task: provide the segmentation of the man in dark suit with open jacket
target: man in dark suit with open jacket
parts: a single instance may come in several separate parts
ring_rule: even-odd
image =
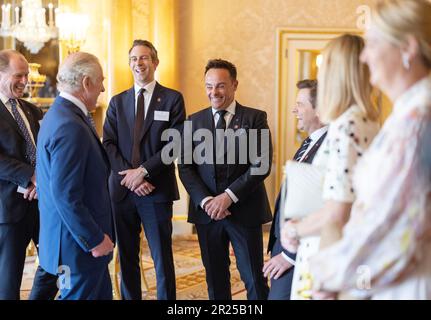
[[[162,158],[162,150],[170,142],[162,140],[162,133],[167,129],[179,129],[185,119],[185,110],[183,97],[179,92],[165,87],[155,81],[154,74],[159,62],[156,50],[152,44],[145,40],[135,40],[129,52],[129,63],[134,79],[134,87],[113,97],[110,102],[104,126],[103,143],[109,156],[112,168],[110,179],[110,189],[115,219],[122,277],[121,284],[121,294],[123,299],[137,300],[142,299],[139,264],[141,223],[143,225],[156,271],[157,291],[157,298],[172,300],[176,298],[175,275],[172,248],[172,206],[174,201],[180,199],[175,174],[175,166],[173,162],[166,164]]]

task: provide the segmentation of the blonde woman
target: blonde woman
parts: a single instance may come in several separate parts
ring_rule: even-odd
[[[359,298],[388,299],[431,299],[431,181],[429,157],[430,148],[431,104],[431,4],[424,0],[388,0],[379,2],[373,13],[371,26],[366,34],[366,46],[360,58],[369,66],[371,73],[371,82],[385,92],[394,104],[393,111],[357,168],[354,177],[354,186],[357,198],[353,206],[350,219],[343,231],[343,238],[332,246],[321,252],[311,260],[311,269],[318,293],[344,291]]]
[[[303,288],[305,284],[301,280],[307,280],[308,258],[317,252],[319,247],[320,233],[323,226],[330,224],[341,227],[348,220],[352,203],[355,199],[355,193],[352,186],[351,177],[358,159],[360,159],[378,131],[378,126],[377,122],[378,114],[371,101],[371,87],[369,83],[369,69],[359,61],[360,54],[364,46],[363,38],[353,35],[344,35],[331,41],[323,51],[323,61],[318,77],[321,86],[318,91],[318,111],[323,122],[330,124],[327,136],[324,143],[313,161],[313,165],[320,167],[325,171],[323,191],[324,206],[318,211],[312,213],[300,220],[290,220],[284,224],[281,234],[283,246],[290,251],[296,251],[299,245],[292,287],[291,299],[299,299],[308,297]]]

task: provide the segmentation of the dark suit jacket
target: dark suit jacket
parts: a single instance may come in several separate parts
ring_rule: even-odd
[[[4,104],[0,101],[0,223],[12,223],[17,222],[24,217],[29,206],[29,202],[23,198],[22,194],[17,192],[17,186],[27,187],[34,172],[34,169],[26,158],[26,142],[15,120]],[[24,100],[19,99],[20,104],[29,123],[34,138],[36,143],[37,136],[39,129],[39,121],[44,116],[40,109]]]
[[[269,146],[260,146],[262,131],[258,130],[258,140],[257,150],[266,154],[269,160],[267,172],[263,175],[252,175],[251,170],[261,165],[257,163],[252,163],[249,158],[244,164],[240,164],[239,157],[239,137],[236,137],[235,150],[235,164],[228,164],[228,187],[239,199],[238,203],[233,203],[229,209],[232,214],[226,218],[246,226],[254,227],[270,221],[272,217],[269,202],[263,180],[270,174],[272,159],[272,147],[266,113],[259,110],[242,106],[237,103],[235,114],[228,127],[236,131],[240,130],[246,137],[245,143],[249,144],[250,130],[251,129],[268,129]],[[191,197],[189,209],[188,221],[197,224],[206,224],[212,221],[200,206],[201,201],[208,196],[218,196],[215,178],[215,165],[206,163],[198,165],[194,162],[190,164],[185,163],[187,149],[183,144],[179,167],[180,178]],[[193,134],[199,129],[205,129],[214,130],[214,120],[211,106],[190,116],[191,125]],[[190,153],[200,144],[205,142],[193,141]],[[183,139],[186,135],[187,125],[184,124]]]
[[[108,264],[113,255],[97,258],[93,257],[90,251],[102,242],[105,233],[115,242],[112,216],[108,186],[108,179],[110,171],[109,161],[104,149],[96,133],[82,111],[71,102],[59,96],[46,114],[38,137],[37,160],[36,164],[40,215],[40,233],[39,252],[40,264],[48,273],[57,274],[59,265],[67,265],[72,272],[79,273],[91,270],[100,270]]]
[[[155,190],[150,195],[139,198],[145,201],[168,202],[180,199],[175,174],[175,167],[174,163],[166,165],[162,162],[161,155],[162,149],[169,143],[161,139],[163,131],[170,128],[180,130],[181,126],[185,119],[184,100],[180,92],[164,87],[157,83],[154,90],[141,134],[141,153],[142,165],[149,173],[147,180],[155,186]],[[129,190],[119,184],[123,178],[117,172],[132,168],[131,164],[133,141],[133,134],[135,114],[135,96],[134,87],[115,96],[111,99],[104,124],[103,143],[109,157],[112,168],[110,179],[110,190],[112,197],[115,202],[123,200]],[[154,120],[155,111],[169,112],[169,121]]]
[[[274,211],[274,215],[273,222],[271,226],[270,235],[268,243],[268,248],[267,250],[269,254],[270,250],[271,252],[277,237],[278,239],[280,236],[280,230],[276,229],[276,225],[278,229],[279,224],[277,219],[279,219],[280,193],[279,193],[276,200]],[[318,150],[322,144],[326,136],[325,132],[320,138],[313,146],[306,155],[302,162],[307,163],[312,163],[313,160]],[[286,254],[294,259],[295,255],[284,249],[283,250]]]

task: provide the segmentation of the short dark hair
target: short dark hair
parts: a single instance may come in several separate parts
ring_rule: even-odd
[[[298,89],[310,89],[310,104],[311,102],[313,108],[315,109],[316,108],[317,92],[318,83],[317,80],[312,79],[307,79],[299,81],[298,81],[296,85]]]
[[[209,60],[205,68],[205,76],[209,69],[224,69],[228,71],[232,79],[235,80],[237,79],[237,71],[236,66],[232,63],[228,61],[220,59],[212,59],[210,60]]]
[[[148,47],[151,51],[151,57],[153,61],[159,61],[158,56],[157,50],[151,42],[146,40],[136,39],[135,41],[134,39],[132,46],[129,51],[129,56],[134,47],[139,46],[143,46]]]

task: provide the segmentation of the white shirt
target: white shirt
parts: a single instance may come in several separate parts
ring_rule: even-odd
[[[21,107],[18,99],[14,99],[17,101],[17,109],[21,116],[28,131],[34,145],[35,145],[35,141],[30,125],[26,116],[24,112]],[[0,93],[0,98],[3,104],[5,105],[7,109],[11,114],[14,119],[15,119],[12,112],[12,106],[9,100],[9,98]]]
[[[227,111],[225,115],[224,114],[224,118],[226,122],[226,128],[229,126],[230,122],[235,114],[236,106],[236,102],[234,99],[231,104],[225,109]],[[225,191],[229,196],[234,203],[237,203],[239,200],[237,196],[228,188]],[[213,116],[214,118],[214,123],[216,127],[218,121],[219,121],[220,116],[217,112],[219,111],[213,108],[212,109]],[[201,207],[204,208],[205,203],[210,200],[214,198],[215,197],[209,196],[204,198],[201,202]]]
[[[143,92],[144,98],[144,119],[145,119],[151,100],[156,84],[156,80],[154,80],[149,83],[143,87],[142,87],[135,83],[134,85],[135,97],[135,116],[137,112],[137,103],[139,92],[142,88],[145,89],[144,94]]]
[[[311,140],[306,150],[302,156],[299,161],[302,161],[304,158],[312,148],[317,142],[328,130],[328,126],[324,126],[324,127],[318,129],[311,133],[309,137]]]
[[[83,112],[85,116],[88,116],[88,111],[84,103],[80,100],[74,96],[66,92],[60,92],[59,96],[60,96],[67,100],[71,102],[75,105]]]
[[[225,110],[227,111],[224,117],[226,124],[226,128],[229,126],[230,122],[235,114],[236,108],[236,101],[234,100]],[[212,109],[214,120],[214,122],[215,126],[216,126],[219,120],[220,116],[217,112],[219,111],[213,108]]]
[[[152,97],[156,84],[156,80],[154,80],[149,83],[143,87],[142,87],[135,83],[134,85],[135,97],[134,105],[135,109],[135,117],[137,113],[137,103],[140,89],[145,89],[144,94],[143,92],[144,100],[144,118],[145,120],[148,110]],[[148,174],[148,171],[143,167],[141,167],[145,178]]]

